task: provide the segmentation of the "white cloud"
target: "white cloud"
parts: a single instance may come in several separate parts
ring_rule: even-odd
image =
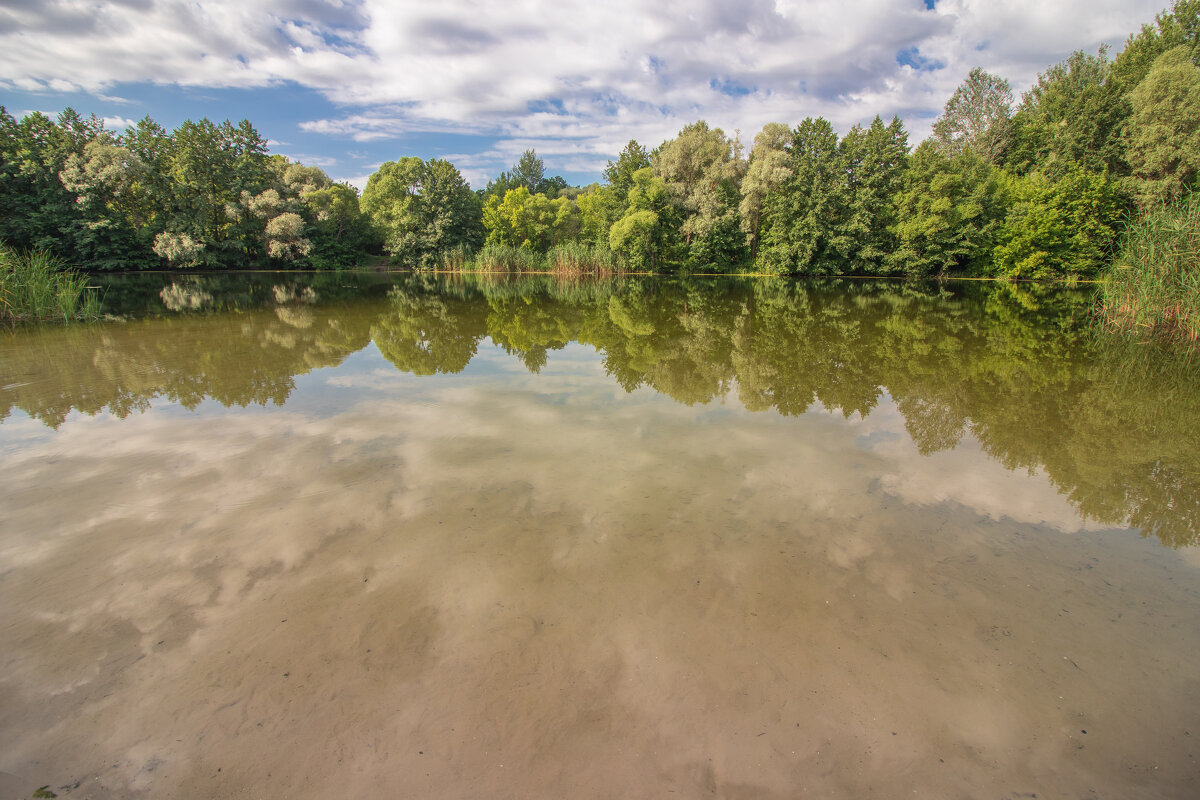
[[[110,130],[120,130],[131,127],[137,126],[137,121],[130,118],[118,116],[105,116],[102,121],[105,127]]]
[[[511,155],[522,141],[558,163],[592,168],[617,152],[630,137],[653,146],[699,117],[749,140],[769,120],[794,124],[806,116],[825,115],[842,131],[877,114],[903,117],[914,140],[921,138],[953,89],[975,65],[1009,78],[1019,92],[1072,50],[1120,43],[1158,10],[1164,0],[1099,0],[1046,3],[1023,0],[941,0],[931,12],[922,1],[693,0],[659,7],[630,0],[599,3],[531,1],[520,6],[452,0],[418,3],[326,0],[215,0],[202,4],[152,0],[136,3],[51,0],[0,10],[0,74],[25,91],[61,91],[81,88],[99,94],[126,81],[213,87],[263,87],[290,81],[316,90],[347,109],[345,114],[303,122],[303,130],[359,141],[393,139],[416,133],[454,132],[499,137]],[[938,69],[917,69],[899,62],[900,52],[915,61]]]

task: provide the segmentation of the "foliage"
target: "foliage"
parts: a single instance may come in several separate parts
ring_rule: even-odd
[[[1092,276],[1109,263],[1126,205],[1123,198],[1106,175],[1087,172],[1076,165],[1060,181],[1054,182],[1037,172],[1024,177],[1011,177],[1007,179],[1010,209],[998,232],[994,257],[996,273],[999,277],[1027,279],[1051,279]]]
[[[1120,131],[1129,114],[1129,105],[1124,99],[1120,83],[1112,77],[1112,66],[1103,47],[1096,56],[1077,51],[1039,76],[1037,84],[1025,93],[1013,121],[1013,143],[1005,155],[1005,164],[1021,174],[1037,169],[1055,180],[1076,164],[1092,172],[1110,171],[1114,175],[1122,174],[1126,169],[1123,145],[1120,140]]]
[[[956,155],[965,149],[973,151],[987,163],[998,164],[1011,139],[1011,113],[1013,97],[1009,82],[978,67],[971,71],[946,104],[942,115],[933,125],[933,139],[946,156]]]
[[[370,177],[362,198],[362,209],[382,235],[385,249],[394,260],[408,266],[427,268],[440,266],[443,254],[454,249],[477,247],[481,239],[481,211],[479,201],[453,164],[437,159],[424,160],[414,157],[407,157],[394,162],[386,162]]]
[[[759,228],[763,205],[767,197],[777,192],[793,175],[788,156],[788,148],[791,138],[791,131],[785,124],[772,122],[765,125],[755,137],[746,172],[742,184],[742,196],[739,206],[739,212],[742,230],[747,236],[752,256],[757,254],[759,238]]]
[[[561,176],[546,177],[544,162],[533,149],[527,149],[522,155],[516,164],[508,171],[501,172],[499,176],[488,183],[486,188],[480,192],[481,199],[485,201],[493,196],[503,198],[509,191],[523,187],[532,194],[543,194],[552,199],[558,197],[560,193],[569,186]]]
[[[760,222],[760,260],[770,272],[827,273],[838,271],[832,243],[838,225],[844,217],[846,185],[841,174],[837,135],[828,120],[807,118],[793,132],[787,149],[791,176],[778,193],[769,196],[763,206]]]
[[[631,139],[622,150],[616,162],[609,161],[603,173],[608,185],[622,202],[626,199],[627,194],[633,185],[633,175],[637,171],[651,166],[650,154],[635,140]]]
[[[1200,72],[1186,46],[1180,46],[1159,56],[1144,79],[1129,94],[1132,112],[1126,132],[1127,157],[1132,173],[1130,185],[1142,208],[1174,202],[1195,188],[1200,170]]]
[[[249,122],[186,121],[170,134],[147,117],[117,137],[93,117],[86,120],[69,108],[55,121],[36,113],[16,122],[0,107],[0,200],[6,212],[0,219],[0,241],[18,249],[39,248],[95,271],[171,265],[176,267],[337,266],[356,261],[361,250],[373,243],[369,228],[358,220],[357,192],[342,183],[340,191],[321,170],[266,154],[266,143]],[[336,192],[340,198],[311,206],[306,200],[319,192]],[[332,225],[323,224],[334,210],[339,218]]]
[[[947,158],[934,143],[927,141],[917,148],[903,177],[901,190],[895,197],[895,221],[891,229],[899,244],[887,260],[898,271],[913,275],[979,274],[988,267],[997,228],[1006,211],[1007,202],[1001,173],[969,149]]]
[[[533,194],[524,186],[508,191],[502,199],[494,195],[489,197],[483,209],[482,220],[487,245],[498,245],[529,250],[543,255],[551,248],[565,242],[577,239],[581,225],[579,208],[567,198],[551,199],[544,194]]]
[[[711,128],[702,120],[684,127],[676,138],[663,143],[652,158],[654,174],[663,180],[681,216],[680,230],[693,261],[701,264],[716,263],[739,259],[742,246],[738,213],[741,177],[745,167],[739,142],[727,138],[720,128]]]
[[[894,198],[901,187],[908,160],[907,134],[897,116],[886,127],[877,115],[869,127],[854,126],[839,144],[840,167],[846,183],[844,216],[838,227],[833,244],[840,257],[855,272],[873,274],[886,272],[885,260],[896,248],[897,242],[892,229],[896,216]]]
[[[610,231],[610,247],[621,259],[624,264],[635,270],[652,270],[656,265],[658,253],[655,247],[655,238],[659,223],[659,216],[650,210],[635,210],[615,222]]]
[[[633,173],[631,187],[627,194],[627,207],[622,217],[612,224],[609,234],[609,247],[616,252],[626,266],[636,270],[655,270],[674,258],[675,252],[682,244],[679,240],[680,212],[664,180],[655,174],[653,168],[647,167]]]

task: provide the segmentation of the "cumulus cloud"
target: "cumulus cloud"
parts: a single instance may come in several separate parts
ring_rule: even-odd
[[[292,83],[320,91],[345,112],[303,122],[303,130],[363,142],[423,133],[458,133],[500,138],[503,156],[521,152],[518,141],[579,170],[596,170],[631,138],[655,145],[695,118],[741,133],[746,142],[768,121],[795,123],[807,116],[825,115],[842,131],[877,114],[903,117],[915,140],[922,137],[952,91],[972,67],[980,66],[1009,78],[1019,91],[1034,82],[1037,73],[1075,49],[1118,43],[1160,9],[1163,0],[1101,0],[1048,3],[1025,0],[940,0],[931,10],[923,0],[816,0],[690,0],[659,5],[623,0],[608,3],[530,2],[518,7],[458,0],[401,4],[379,0],[214,0],[202,4],[152,0],[94,3],[83,0],[52,0],[0,8],[0,71],[11,86],[27,91],[85,90],[100,95],[118,85],[137,82],[212,87],[260,87]]]

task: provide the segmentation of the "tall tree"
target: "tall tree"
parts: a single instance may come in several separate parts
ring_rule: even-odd
[[[603,174],[608,184],[616,193],[621,203],[625,202],[627,194],[633,185],[633,174],[637,171],[651,166],[650,153],[635,140],[631,139],[625,146],[619,155],[616,162],[609,160]]]
[[[386,163],[369,178],[360,205],[381,232],[385,250],[397,261],[415,266],[428,267],[440,265],[443,253],[456,247],[475,248],[482,238],[480,202],[455,167],[448,162],[437,159],[425,161],[415,157],[408,157]]]
[[[1004,185],[1000,172],[972,151],[966,150],[952,157],[946,157],[932,140],[926,140],[917,148],[903,177],[902,186],[894,201],[896,209],[892,230],[899,244],[887,259],[893,270],[916,276],[929,275],[981,274],[989,269],[997,229],[1007,210]]]
[[[933,138],[946,156],[953,156],[965,149],[972,150],[989,163],[998,165],[1011,139],[1011,114],[1013,95],[1009,82],[978,67],[970,71],[967,80],[958,87],[945,106],[942,116],[933,124]]]
[[[543,184],[545,180],[545,166],[543,160],[538,157],[534,149],[527,149],[510,172],[518,185],[526,187],[532,195],[543,191]]]
[[[1142,208],[1175,201],[1195,188],[1200,170],[1200,67],[1195,66],[1185,45],[1160,55],[1145,78],[1129,95],[1133,111],[1126,132],[1127,156],[1132,172],[1130,186]]]
[[[1096,56],[1078,51],[1040,75],[1036,84],[1024,94],[1019,108],[1013,119],[1013,142],[1005,156],[1005,165],[1023,174],[1035,169],[1055,178],[1070,170],[1076,164],[1094,172],[1108,171],[1120,175],[1127,169],[1119,132],[1130,110],[1123,98],[1120,83],[1112,78],[1112,66],[1103,47]]]
[[[764,204],[760,226],[761,235],[760,258],[768,269],[775,272],[838,272],[842,268],[831,240],[844,217],[846,208],[845,181],[840,165],[838,136],[825,118],[806,118],[793,132],[788,151],[792,176],[777,194],[769,196]]]
[[[1002,225],[998,228],[993,256],[996,271],[1002,278],[1043,279],[1092,276],[1110,261],[1120,222],[1126,210],[1124,199],[1106,175],[1088,172],[1076,164],[1056,182],[1036,172],[1024,177],[1009,177],[1007,190],[1011,205]]]
[[[681,232],[688,247],[697,245],[698,251],[692,254],[697,261],[721,263],[737,257],[737,252],[745,245],[736,239],[740,234],[738,211],[741,178],[744,173],[740,142],[727,138],[720,128],[711,128],[702,120],[684,127],[676,138],[663,143],[652,160],[655,173],[666,183],[682,213]]]
[[[793,175],[787,148],[791,141],[791,128],[781,123],[767,123],[755,138],[746,173],[742,183],[742,196],[739,206],[742,230],[747,235],[752,255],[757,255],[759,240],[759,226],[764,202],[768,196],[778,191]]]
[[[867,129],[857,125],[840,141],[839,154],[846,183],[845,192],[846,204],[845,215],[833,241],[833,247],[855,272],[879,273],[885,270],[884,260],[895,249],[896,241],[891,228],[895,218],[894,195],[899,191],[908,160],[907,134],[897,116],[886,127],[877,115]]]

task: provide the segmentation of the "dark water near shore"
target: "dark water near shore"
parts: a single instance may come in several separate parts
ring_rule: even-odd
[[[45,784],[90,797],[649,796],[794,797],[1015,796],[1192,797],[1200,776],[1200,363],[1098,335],[1088,323],[1089,291],[983,284],[488,280],[400,275],[148,275],[111,283],[105,301],[121,323],[0,333],[0,767],[19,794]]]

